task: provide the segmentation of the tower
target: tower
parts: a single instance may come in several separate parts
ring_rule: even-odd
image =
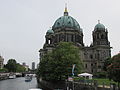
[[[35,62],[32,62],[32,70],[35,70]]]
[[[108,32],[104,25],[99,22],[101,21],[98,21],[98,23],[95,27],[93,33],[93,44],[94,46],[99,45],[110,46],[110,44],[108,40]]]
[[[110,42],[108,40],[108,32],[104,25],[100,23],[99,19],[98,21],[98,24],[96,25],[92,34],[93,36],[93,42],[94,52],[94,56],[96,60],[96,68],[97,70],[95,71],[99,72],[103,70],[104,62],[107,58],[111,57],[111,51]]]
[[[52,44],[53,44],[54,39],[53,41],[54,35],[53,36],[54,32],[51,28],[47,31],[45,38],[46,38],[46,40],[45,44],[49,45]]]
[[[4,66],[4,59],[1,55],[0,57],[0,68],[1,70]]]

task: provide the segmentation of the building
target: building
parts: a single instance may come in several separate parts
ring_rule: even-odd
[[[32,62],[32,70],[35,70],[35,62]]]
[[[21,64],[24,66],[26,66],[26,63],[24,62]]]
[[[83,40],[83,31],[79,24],[74,18],[70,16],[67,10],[67,8],[66,7],[63,16],[59,17],[55,22],[51,29],[50,29],[46,32],[45,39],[46,39],[45,43],[42,50],[41,48],[40,51],[40,58],[42,58],[46,52],[52,51],[56,44],[57,45],[60,41],[69,42],[73,42],[78,48],[79,46],[81,60],[83,60],[84,64],[85,72],[93,73],[100,72],[103,70],[104,60],[109,57],[111,57],[111,51],[110,42],[108,40],[108,31],[103,24],[100,23],[100,21],[98,21],[98,24],[96,24],[93,31],[92,32],[92,36],[93,40],[91,45],[89,46],[85,46]]]
[[[0,57],[0,68],[1,70],[4,66],[4,59],[1,55]]]
[[[24,68],[25,66],[25,71],[28,71],[29,70],[29,66],[25,64],[27,63],[23,62],[22,65]]]

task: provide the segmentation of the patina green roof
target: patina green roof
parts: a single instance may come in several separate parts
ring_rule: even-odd
[[[53,29],[65,27],[71,28],[75,29],[80,30],[80,28],[79,24],[73,17],[69,16],[63,16],[59,18],[58,18],[55,22],[53,26]]]
[[[54,24],[52,28],[54,29],[66,27],[69,28],[74,28],[72,29],[80,30],[80,28],[79,24],[73,17],[69,16],[67,9],[67,8],[66,6],[64,13],[64,15],[57,19]]]
[[[93,29],[97,30],[101,30],[105,29],[105,26],[103,24],[99,23],[95,26],[95,28]]]

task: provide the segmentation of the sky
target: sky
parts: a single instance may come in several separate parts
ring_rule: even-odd
[[[9,59],[14,59],[19,63],[26,62],[26,64],[30,66],[31,69],[31,64],[32,62],[39,63],[39,52],[38,52],[43,46],[45,42],[45,35],[48,29],[53,26],[54,22],[60,17],[63,16],[64,9],[65,7],[65,3],[67,3],[67,7],[68,9],[69,15],[76,19],[80,26],[83,30],[84,38],[84,42],[87,47],[87,45],[89,46],[92,41],[92,30],[93,32],[95,26],[98,22],[99,19],[101,23],[105,25],[105,26],[108,30],[108,37],[112,48],[111,51],[112,56],[118,53],[119,53],[120,49],[120,20],[120,0],[0,0],[0,55],[3,56],[6,64]]]

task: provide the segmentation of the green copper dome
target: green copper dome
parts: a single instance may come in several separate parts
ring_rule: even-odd
[[[51,29],[50,28],[47,32],[47,34],[53,34],[55,32]]]
[[[80,26],[78,22],[72,17],[68,15],[67,9],[65,9],[64,16],[62,16],[56,20],[52,28],[54,29],[63,28],[63,27],[68,28],[72,28],[78,30],[80,30]]]
[[[99,22],[98,23],[95,27],[94,30],[105,30],[105,26]]]

